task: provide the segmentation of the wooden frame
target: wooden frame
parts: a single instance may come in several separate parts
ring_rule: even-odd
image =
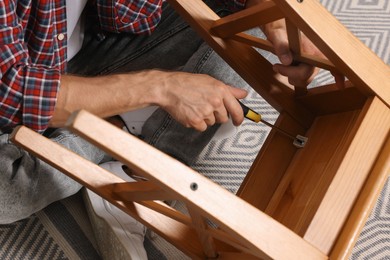
[[[303,149],[298,149],[291,144],[291,140],[276,131],[271,132],[248,173],[236,196],[208,180],[184,165],[85,111],[76,114],[69,120],[69,128],[108,152],[131,168],[135,173],[148,179],[148,182],[126,183],[121,179],[24,127],[20,127],[14,132],[12,140],[105,198],[158,233],[192,258],[218,257],[223,258],[321,259],[326,258],[348,258],[368,215],[390,173],[390,142],[389,138],[390,120],[390,68],[343,26],[316,1],[277,0],[269,1],[221,19],[200,0],[167,0],[208,43],[261,95],[281,113],[275,125],[290,132],[307,136],[309,140]],[[332,84],[311,89],[289,86],[274,73],[271,66],[253,47],[273,51],[271,44],[263,39],[257,39],[244,33],[248,29],[283,17],[287,23],[291,48],[296,52],[295,61],[308,63],[348,77],[344,88],[339,88]],[[310,38],[328,59],[322,59],[302,53],[299,48],[300,31]],[[179,199],[187,205],[189,216],[169,207],[160,200],[169,199]]]

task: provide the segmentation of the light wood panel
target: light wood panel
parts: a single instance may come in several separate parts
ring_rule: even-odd
[[[304,237],[306,239],[328,254],[334,245],[334,242],[348,217],[355,201],[360,193],[365,182],[378,157],[383,153],[382,149],[388,138],[390,129],[390,109],[377,98],[374,98],[368,101],[358,119],[359,125],[355,125],[351,133],[347,138],[352,138],[350,145],[345,144],[343,149],[347,150],[344,157],[338,159],[342,162],[341,163],[332,182],[329,187]],[[379,193],[380,189],[375,191]],[[389,155],[387,160],[390,160]],[[390,169],[387,169],[388,174]]]
[[[378,198],[386,182],[389,178],[390,172],[390,136],[388,136],[382,152],[369,176],[366,182],[352,211],[338,238],[336,243],[329,254],[332,259],[347,259],[351,254],[354,248],[355,243],[358,239],[362,230],[365,225],[368,218],[372,211],[373,206],[377,203]]]

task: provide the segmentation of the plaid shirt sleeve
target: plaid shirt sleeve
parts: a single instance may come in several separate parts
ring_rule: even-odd
[[[124,0],[111,1],[103,0],[97,0],[96,3],[99,19],[103,30],[118,32],[129,32],[137,34],[144,33],[150,34],[152,32],[159,22],[161,17],[161,7],[164,0],[132,0],[134,1]]]
[[[18,20],[15,1],[0,1],[0,100],[0,129],[3,131],[8,131],[17,125],[23,124],[39,132],[44,131],[47,127],[54,109],[56,100],[56,96],[59,86],[60,71],[57,69],[52,69],[42,66],[30,66],[31,62],[27,45],[24,41],[23,21]]]

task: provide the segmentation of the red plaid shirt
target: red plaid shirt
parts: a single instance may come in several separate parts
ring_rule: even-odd
[[[60,75],[66,71],[67,50],[66,23],[66,11],[65,0],[1,0],[0,5],[0,99],[0,131],[7,131],[18,125],[23,124],[39,132],[43,131],[47,128],[55,106],[60,83]],[[160,20],[162,0],[135,1],[125,0],[108,1],[104,0],[96,0],[98,14],[102,28],[109,31],[139,33],[151,33]],[[245,5],[245,0],[233,0],[236,6],[241,7]]]

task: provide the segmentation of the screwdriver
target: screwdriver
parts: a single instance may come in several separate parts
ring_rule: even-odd
[[[299,148],[303,148],[307,142],[308,138],[300,135],[298,135],[295,137],[291,134],[276,126],[266,121],[261,118],[261,115],[245,105],[239,100],[237,100],[242,108],[244,115],[244,117],[256,123],[261,122],[266,125],[272,128],[273,128],[279,132],[290,138],[294,141],[293,143],[295,146]]]

